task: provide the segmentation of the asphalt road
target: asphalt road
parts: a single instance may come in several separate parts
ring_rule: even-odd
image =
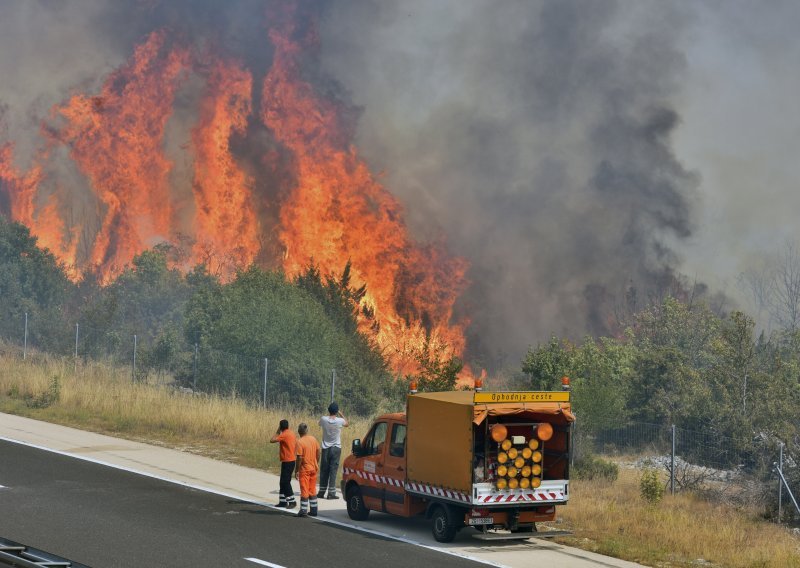
[[[374,566],[384,568],[416,566],[469,567],[483,565],[466,559],[305,518],[298,518],[271,509],[49,452],[0,440],[0,536],[97,568],[114,567],[250,567],[259,566],[346,568]]]

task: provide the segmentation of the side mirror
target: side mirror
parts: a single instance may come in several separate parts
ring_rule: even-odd
[[[360,456],[362,451],[361,440],[359,439],[354,439],[352,442],[352,449],[351,447],[352,453],[356,456]]]

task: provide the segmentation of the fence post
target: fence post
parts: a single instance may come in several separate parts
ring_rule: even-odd
[[[135,382],[136,370],[136,363],[137,341],[137,335],[134,335],[134,344],[132,362],[132,382]]]
[[[79,334],[79,325],[80,324],[76,323],[75,328],[75,338],[74,361],[74,370],[76,373],[77,369],[78,350]]]
[[[335,392],[336,372],[334,368],[332,371],[331,392],[330,401],[333,402],[335,397]]]
[[[193,390],[196,390],[197,384],[197,374],[198,352],[198,345],[196,342],[194,345],[194,350],[193,373]]]
[[[28,314],[29,313],[25,312],[24,336],[23,361],[24,360],[26,360],[27,347],[28,325]]]
[[[778,523],[781,523],[782,517],[782,493],[783,485],[780,479],[779,480],[778,505]],[[779,446],[780,447],[779,462],[779,470],[782,474],[783,462],[783,449],[784,445],[782,441]]]
[[[263,407],[266,408],[266,393],[267,389],[268,371],[268,358],[264,358],[264,370],[263,393]]]
[[[670,482],[671,494],[674,495],[675,491],[675,465],[676,443],[676,428],[674,423],[671,428],[672,438],[671,464],[670,471]]]

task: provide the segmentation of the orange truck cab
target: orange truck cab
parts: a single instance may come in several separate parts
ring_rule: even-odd
[[[351,454],[344,460],[341,488],[346,500],[348,515],[355,520],[366,520],[371,510],[407,517],[424,514],[432,521],[433,537],[440,542],[451,542],[460,528],[472,526],[485,534],[501,529],[511,533],[534,533],[537,522],[555,520],[556,506],[568,502],[573,416],[568,391],[538,392],[489,392],[456,391],[412,394],[407,397],[406,412],[378,416],[363,439],[354,439]]]

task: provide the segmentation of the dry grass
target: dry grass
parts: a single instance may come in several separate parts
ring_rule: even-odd
[[[319,436],[316,416],[255,408],[241,400],[185,394],[163,386],[131,384],[129,371],[98,364],[79,366],[75,373],[72,361],[36,355],[34,361],[23,362],[17,353],[0,354],[0,410],[110,435],[167,446],[274,472],[278,469],[277,448],[267,442],[283,417],[295,428],[300,421],[308,423],[314,435]],[[570,504],[560,509],[560,516],[575,536],[561,540],[568,544],[653,566],[698,566],[783,568],[800,565],[799,541],[786,529],[760,520],[754,515],[706,502],[687,495],[666,498],[659,506],[648,507],[639,494],[637,472],[622,469],[617,483],[572,482]],[[353,437],[362,437],[371,421],[357,418],[342,438],[346,452]],[[345,414],[347,410],[346,401],[340,401]]]
[[[291,410],[262,409],[237,399],[187,394],[168,387],[131,383],[129,372],[100,364],[79,366],[76,374],[72,362],[38,355],[36,364],[21,361],[17,356],[0,355],[0,411],[12,413],[133,440],[150,442],[274,472],[279,471],[277,447],[268,443],[281,418],[286,418],[295,429],[300,422],[306,422],[313,436],[321,436],[317,421],[325,409],[315,416],[297,413]],[[352,438],[363,436],[370,423],[365,419],[354,419],[343,435],[343,447],[349,448]],[[347,412],[346,401],[341,401],[342,412]]]
[[[639,493],[637,471],[623,470],[617,483],[572,482],[570,504],[562,508],[560,516],[575,536],[563,539],[564,543],[652,566],[714,566],[730,568],[786,568],[800,565],[800,540],[788,529],[759,519],[754,512],[743,511],[705,501],[690,494],[666,495],[660,504],[648,507]],[[622,479],[623,474],[635,479]]]

